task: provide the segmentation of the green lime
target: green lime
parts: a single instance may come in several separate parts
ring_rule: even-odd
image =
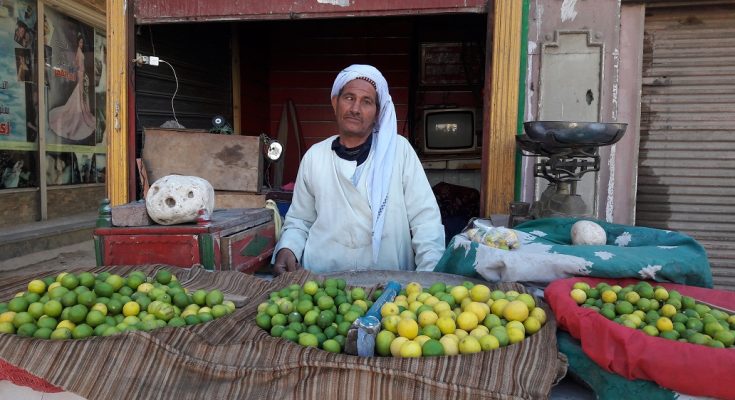
[[[431,338],[432,339],[438,340],[442,337],[442,333],[440,329],[435,325],[428,325],[422,328],[422,334]]]
[[[44,315],[43,308],[43,304],[39,302],[34,302],[29,305],[27,311],[33,318],[37,320],[43,315]]]
[[[50,338],[52,340],[63,340],[70,339],[72,336],[72,331],[66,328],[57,328],[51,333]]]
[[[145,277],[143,276],[130,274],[127,279],[126,284],[130,289],[135,290],[143,283],[145,283]]]
[[[327,339],[329,340],[325,340],[322,344],[322,348],[327,351],[329,352],[336,353],[341,353],[341,348],[340,343],[333,339]]]
[[[340,335],[346,336],[351,326],[351,322],[345,321],[344,321],[338,324],[337,332]]]
[[[10,334],[14,334],[15,332],[15,326],[11,323],[13,322],[0,322],[0,335],[1,333]]]
[[[111,297],[114,292],[113,288],[110,284],[106,282],[102,282],[98,281],[94,286],[94,290],[95,294],[99,297]]]
[[[186,326],[186,323],[184,319],[180,317],[175,317],[171,319],[170,319],[167,325],[170,326],[175,327],[179,327]]]
[[[224,301],[224,296],[223,294],[220,290],[216,289],[207,293],[205,300],[207,306],[212,307],[215,305],[220,304]]]
[[[320,312],[316,310],[312,309],[313,310],[310,310],[305,314],[303,319],[303,323],[307,325],[313,325],[317,323]]]
[[[55,318],[48,316],[44,315],[43,317],[39,318],[37,322],[37,326],[40,328],[46,328],[55,329],[58,324],[58,322]]]
[[[65,307],[69,307],[73,306],[77,304],[77,295],[75,292],[71,291],[66,293],[59,299],[63,306]]]
[[[62,278],[61,282],[61,286],[62,286],[70,290],[72,290],[76,288],[79,284],[79,280],[76,275],[72,273],[68,273]]]
[[[276,325],[286,325],[288,322],[287,316],[279,313],[273,316],[270,321],[271,325],[271,326]],[[269,328],[263,328],[267,330]]]
[[[39,301],[41,296],[39,294],[30,292],[26,292],[23,296],[28,302],[29,304],[34,302],[38,302]]]
[[[81,339],[86,338],[91,336],[95,333],[94,332],[93,328],[86,324],[78,324],[72,331],[72,337],[75,339]]]
[[[317,337],[314,335],[309,333],[305,333],[305,334],[299,336],[298,343],[303,346],[308,347],[318,347],[319,342],[318,341]]]
[[[101,324],[103,324],[106,318],[104,314],[98,310],[92,310],[87,313],[85,320],[86,323],[93,328],[98,326]]]
[[[444,355],[444,350],[443,346],[439,341],[434,339],[430,339],[425,342],[422,346],[422,355],[427,357],[432,356],[440,356]]]
[[[186,307],[190,304],[190,300],[188,296],[183,292],[177,292],[173,297],[173,304],[181,308],[185,308]]]
[[[295,311],[289,314],[287,318],[289,323],[292,322],[302,322],[303,320],[303,316],[299,312]]]
[[[332,324],[324,329],[323,332],[328,339],[331,339],[337,336],[337,328],[336,324]]]
[[[282,325],[275,325],[277,326],[273,326],[270,330],[270,335],[274,337],[281,337],[282,333],[286,330],[286,327]]]
[[[96,297],[95,293],[91,291],[88,291],[77,295],[77,303],[83,305],[87,307],[92,307],[96,302]]]
[[[23,312],[28,310],[29,304],[28,300],[22,297],[16,297],[14,298],[8,302],[8,310],[11,311],[18,313],[19,312]]]
[[[35,338],[42,339],[50,339],[50,336],[52,332],[52,328],[40,327],[33,333],[33,337]]]
[[[94,275],[92,273],[88,272],[83,272],[78,275],[78,279],[79,285],[86,287],[90,289],[94,287],[95,279]]]
[[[301,333],[305,331],[305,328],[303,324],[297,322],[293,322],[288,324],[288,329],[292,330],[297,333]]]
[[[187,315],[189,316],[185,317],[185,321],[187,325],[194,325],[198,324],[202,322],[198,316],[196,315]]]
[[[167,270],[163,269],[160,270],[156,272],[155,279],[156,281],[161,284],[166,285],[171,282],[172,276],[171,272]]]
[[[282,338],[293,342],[297,342],[298,340],[298,333],[290,329],[287,329],[282,332],[281,337]]]
[[[211,313],[204,312],[206,313],[198,313],[197,316],[198,316],[202,323],[207,322],[208,322],[214,319],[214,318]]]
[[[34,323],[35,321],[34,317],[29,313],[24,311],[16,313],[14,317],[12,322],[15,327],[18,328],[22,325],[28,323]]]
[[[121,301],[111,299],[108,303],[107,305],[108,315],[117,315],[121,312],[123,305]]]
[[[322,329],[324,329],[332,324],[335,320],[335,313],[331,312],[333,311],[321,311],[317,319],[317,325]]]
[[[16,334],[27,337],[33,337],[34,334],[37,329],[37,326],[32,322],[28,322],[23,324],[18,327],[17,328]]]
[[[69,312],[69,320],[74,323],[78,324],[85,321],[87,315],[88,309],[86,306],[79,304],[72,307]]]

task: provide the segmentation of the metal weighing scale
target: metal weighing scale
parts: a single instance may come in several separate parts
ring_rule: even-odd
[[[585,173],[599,171],[600,167],[599,147],[611,145],[619,141],[625,133],[627,124],[621,123],[577,122],[561,121],[532,121],[524,123],[525,134],[515,137],[524,157],[538,157],[534,167],[534,176],[546,179],[549,185],[531,207],[529,215],[533,218],[560,217],[591,217],[593,213],[576,191],[577,184]]]

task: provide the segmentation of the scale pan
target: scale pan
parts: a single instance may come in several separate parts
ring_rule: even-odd
[[[539,143],[558,146],[562,145],[577,146],[602,146],[611,145],[619,141],[626,132],[627,123],[576,122],[564,121],[530,121],[524,123],[524,130],[530,139]]]

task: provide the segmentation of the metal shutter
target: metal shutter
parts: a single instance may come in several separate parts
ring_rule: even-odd
[[[640,153],[639,158],[636,215],[636,225],[680,231],[696,238],[707,250],[714,277],[715,287],[735,290],[735,5],[662,9],[648,9],[645,21]]]

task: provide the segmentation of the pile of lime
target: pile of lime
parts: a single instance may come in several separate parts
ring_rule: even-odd
[[[644,281],[623,287],[602,282],[593,287],[582,281],[574,283],[570,295],[580,306],[593,309],[612,321],[627,327],[641,330],[648,335],[718,348],[731,348],[735,343],[735,315],[731,315],[724,311],[698,302],[693,297],[681,295],[677,290],[668,290],[661,286],[654,286]]]
[[[469,354],[492,350],[514,344],[539,331],[547,319],[545,311],[537,306],[533,295],[511,291],[491,290],[488,286],[467,281],[460,285],[450,286],[438,281],[427,288],[416,282],[409,283],[393,301],[385,304],[381,309],[383,330],[377,335],[375,349],[380,356],[413,357]]]
[[[310,280],[301,285],[293,284],[278,291],[270,293],[269,299],[257,306],[256,325],[269,332],[272,337],[279,337],[309,347],[317,347],[330,352],[339,353],[343,351],[348,330],[354,321],[365,314],[373,302],[367,296],[367,291],[363,287],[346,288],[346,282],[342,279],[328,278],[321,281]],[[372,294],[374,299],[381,295],[381,291],[377,290]]]
[[[19,293],[10,301],[0,303],[0,333],[56,340],[86,338],[92,336],[107,336],[127,331],[141,330],[147,331],[168,326],[178,327],[206,322],[232,313],[235,309],[235,303],[225,300],[222,292],[216,289],[211,291],[197,290],[192,293],[181,286],[177,278],[169,270],[160,269],[153,278],[140,271],[131,272],[127,277],[108,272],[97,273],[83,272],[78,274],[63,272],[58,275],[34,280],[28,283],[27,291]]]

